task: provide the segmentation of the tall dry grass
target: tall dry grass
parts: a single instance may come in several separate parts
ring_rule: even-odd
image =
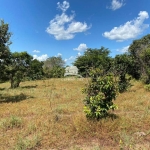
[[[83,100],[85,96],[81,91],[88,79],[80,79],[70,78],[68,79],[54,79],[39,81],[22,82],[19,89],[9,89],[9,83],[0,84],[0,150],[27,150],[31,149],[44,150],[68,150],[102,150],[139,149],[150,149],[150,92],[146,91],[143,84],[133,80],[133,86],[126,92],[119,95],[115,102],[118,106],[118,110],[110,113],[116,114],[100,121],[91,121],[87,120],[83,111]]]

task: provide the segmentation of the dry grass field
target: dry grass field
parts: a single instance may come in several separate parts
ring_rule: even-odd
[[[118,105],[118,109],[113,112],[115,117],[112,117],[98,121],[89,121],[87,120],[83,111],[83,100],[85,96],[81,91],[88,79],[79,79],[68,78],[64,79],[53,79],[47,80],[22,82],[19,89],[9,89],[10,84],[6,83],[0,84],[0,150],[150,150],[150,92],[146,91],[143,84],[141,82],[133,81],[132,86],[127,92],[120,94],[114,102],[114,103]]]

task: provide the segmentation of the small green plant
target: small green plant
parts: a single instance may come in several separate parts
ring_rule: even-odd
[[[20,137],[17,142],[15,147],[14,150],[26,150],[28,146],[28,141],[22,140],[24,139]]]
[[[120,150],[122,150],[126,149],[130,150],[134,149],[135,145],[135,140],[133,136],[129,135],[126,133],[124,132],[126,131],[124,131],[120,133],[120,139],[119,144]]]
[[[96,70],[92,70],[90,74],[91,76],[91,80],[89,84],[83,91],[83,93],[86,93],[87,95],[84,101],[85,103],[84,112],[86,113],[86,117],[89,118],[97,119],[98,120],[100,119],[108,116],[108,110],[112,109],[113,110],[117,108],[117,106],[113,104],[112,100],[116,98],[118,89],[117,86],[116,82],[114,80],[114,76],[110,74],[103,74],[103,71],[102,71],[98,69],[94,69]]]
[[[1,122],[1,126],[6,129],[17,127],[18,128],[22,126],[22,122],[23,123],[21,118],[14,116],[9,117],[11,118],[6,119]]]
[[[33,136],[31,140],[30,140],[26,138],[19,137],[17,142],[14,148],[14,150],[22,150],[33,149],[37,148],[40,144],[41,143],[41,139],[40,136],[36,135],[34,136]]]
[[[148,84],[143,87],[148,91],[150,91],[150,84]]]

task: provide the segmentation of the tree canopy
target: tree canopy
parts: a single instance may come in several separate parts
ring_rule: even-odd
[[[132,44],[130,45],[129,50],[130,55],[133,57],[134,62],[136,70],[138,70],[139,73],[142,80],[146,83],[150,83],[150,60],[149,62],[150,58],[150,34],[147,35],[138,40],[134,40]]]
[[[52,56],[54,57],[49,57],[45,62],[44,60],[44,64],[43,66],[44,72],[46,76],[46,77],[51,78],[59,78],[64,76],[64,72],[65,72],[64,68],[65,62],[62,58],[61,56],[56,57]]]
[[[13,52],[15,53],[11,53],[10,60],[11,63],[7,66],[6,71],[6,73],[11,83],[11,88],[15,88],[19,86],[20,82],[24,79],[25,76],[27,76],[31,64],[32,58],[33,60],[32,56],[31,56],[26,52]]]
[[[13,33],[9,32],[9,25],[2,20],[0,20],[0,80],[4,78],[5,78],[5,71],[4,71],[6,67],[6,66],[10,61],[10,54],[9,45],[11,44],[10,39],[10,38],[12,34]]]
[[[80,74],[84,77],[89,76],[89,70],[93,68],[93,69],[96,68],[100,68],[104,70],[106,72],[110,69],[111,61],[111,59],[109,55],[110,51],[106,48],[102,47],[99,49],[91,49],[91,48],[86,50],[83,55],[84,56],[81,56],[77,57],[74,63],[73,63],[79,70],[79,74]]]

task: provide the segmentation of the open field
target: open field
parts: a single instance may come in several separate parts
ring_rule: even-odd
[[[116,116],[115,118],[109,118],[96,122],[87,120],[83,111],[83,100],[85,96],[81,91],[88,79],[74,79],[70,78],[68,79],[54,79],[37,81],[23,82],[21,83],[20,88],[14,89],[9,89],[10,84],[8,83],[0,84],[0,150],[131,150],[146,150],[150,149],[150,93],[144,89],[144,85],[140,82],[132,81],[133,86],[126,92],[118,96],[114,103],[118,105],[118,109],[113,112]]]

